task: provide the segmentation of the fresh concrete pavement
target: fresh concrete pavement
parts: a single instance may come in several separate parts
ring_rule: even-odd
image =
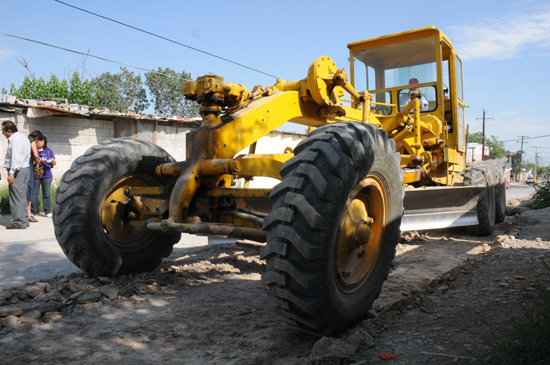
[[[40,280],[52,278],[57,275],[65,275],[81,271],[67,259],[56,240],[52,220],[42,215],[37,216],[38,222],[30,223],[30,227],[24,230],[8,230],[4,228],[11,224],[11,216],[0,216],[0,288],[10,287]],[[179,243],[174,246],[174,251],[184,248],[207,245],[208,241],[207,237],[202,237],[191,235],[183,234]]]

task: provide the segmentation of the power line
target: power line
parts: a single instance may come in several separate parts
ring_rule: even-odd
[[[193,81],[193,80],[182,78],[177,76],[169,75],[164,73],[135,66],[111,60],[101,57],[92,55],[88,53],[80,52],[57,46],[46,43],[17,36],[0,32],[0,35],[2,35],[31,42],[62,50],[69,52],[86,56],[113,63],[133,68],[149,72],[155,73],[161,75],[186,81]]]
[[[64,2],[59,0],[53,0],[59,3],[87,13],[104,19],[144,33],[167,41],[190,49],[225,61],[248,69],[271,77],[278,78],[275,76],[256,69],[234,61],[225,58],[193,47],[165,37],[130,25],[114,19],[86,10]]]
[[[538,138],[549,137],[550,135],[541,135],[543,136],[530,137],[524,138],[527,139],[534,139]],[[502,142],[508,142],[519,141],[519,139],[511,139],[513,140],[509,140],[501,141]]]

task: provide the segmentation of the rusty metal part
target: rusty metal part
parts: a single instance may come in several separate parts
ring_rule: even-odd
[[[197,172],[199,176],[211,176],[227,174],[237,174],[241,176],[264,176],[281,179],[279,172],[283,164],[288,160],[294,156],[288,153],[283,154],[261,155],[251,155],[235,159],[204,159],[199,162],[197,168]],[[178,162],[159,165],[156,169],[157,174],[161,176],[171,176],[178,177],[186,168],[188,164]]]
[[[267,233],[259,229],[235,227],[237,226],[231,224],[211,223],[198,223],[194,224],[184,223],[175,223],[165,220],[159,223],[148,223],[147,228],[152,231],[171,232],[180,232],[203,235],[226,236],[229,238],[238,238],[247,239],[258,242],[266,242]]]
[[[197,78],[196,82],[191,81],[184,83],[183,92],[187,99],[195,100],[203,104],[208,101],[212,101],[221,107],[235,108],[243,104],[249,98],[249,91],[245,86],[233,83],[226,83],[223,78],[211,73]]]
[[[236,240],[235,245],[236,243],[236,246],[244,248],[254,250],[252,251],[260,252],[261,248],[267,245],[264,243],[259,243],[254,241],[246,240]]]
[[[169,212],[169,220],[173,223],[183,222],[187,216],[190,204],[201,183],[198,171],[199,162],[211,144],[211,129],[203,129],[194,132],[194,137],[193,143],[189,151],[189,157],[185,162],[185,168],[179,176],[172,193],[170,197]]]
[[[413,165],[423,165],[424,163],[424,156],[420,155],[418,156],[412,156],[411,161]]]
[[[354,102],[358,107],[365,100],[353,87],[348,81],[348,76],[344,69],[336,71],[333,77],[335,84],[341,87],[352,96]]]
[[[163,219],[160,217],[150,219],[146,220],[141,220],[131,221],[127,223],[128,229],[129,227],[130,232],[148,232],[149,230],[146,226],[150,223],[160,223]]]
[[[171,177],[169,176],[175,177],[179,177],[183,171],[187,168],[188,164],[186,161],[182,162],[168,163],[162,164],[157,166],[155,171],[157,175],[162,176]]]
[[[330,118],[328,119],[339,117],[345,117],[346,115],[346,110],[341,106],[336,105],[338,106],[324,106],[319,108],[318,111],[320,117],[325,118]]]
[[[206,129],[210,129],[214,128],[222,123],[220,115],[222,108],[213,102],[204,103],[199,110],[202,117],[202,122],[201,127]]]
[[[186,216],[191,202],[200,185],[196,164],[188,168],[188,170],[181,174],[174,188],[175,194],[171,195],[169,210],[170,219],[175,222],[183,222]]]
[[[129,187],[125,189],[124,194],[129,197],[135,195],[141,196],[148,195],[170,195],[172,190],[168,187]]]
[[[132,229],[131,222],[135,222],[144,221],[150,218],[150,214],[143,209],[140,198],[135,196],[127,197],[125,194],[126,188],[155,186],[159,183],[153,178],[147,175],[139,174],[135,174],[120,179],[109,190],[102,199],[99,212],[101,221],[102,233],[107,243],[114,248],[118,250],[127,252],[137,250],[149,244],[155,237],[155,233],[147,231],[137,231]]]
[[[168,211],[169,207],[169,200],[167,199],[156,199],[147,197],[143,197],[142,196],[141,201],[142,206],[146,211],[158,216],[163,214]]]
[[[264,199],[268,199],[272,189],[246,188],[242,189],[238,188],[221,188],[219,189],[208,189],[200,190],[197,194],[197,196],[203,197],[218,198],[222,197],[233,198],[245,198]]]
[[[205,176],[216,175],[229,174],[241,171],[241,162],[238,160],[218,160],[208,159],[206,160],[201,160],[198,165],[198,171],[200,175]]]
[[[261,218],[265,218],[270,214],[252,210],[252,209],[245,208],[237,206],[237,210],[248,214],[254,215]]]
[[[263,225],[264,219],[255,215],[250,214],[243,212],[227,210],[223,211],[221,211],[218,213],[222,216],[226,216],[234,218],[236,218],[249,221],[256,225],[257,225],[261,228]]]

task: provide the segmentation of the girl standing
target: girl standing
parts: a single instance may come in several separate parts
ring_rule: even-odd
[[[35,217],[31,211],[31,206],[33,201],[36,202],[34,198],[36,194],[35,189],[35,180],[33,171],[33,167],[39,164],[39,157],[37,149],[36,142],[37,137],[42,136],[42,132],[35,130],[29,134],[28,138],[31,145],[31,156],[29,164],[30,176],[28,185],[27,190],[27,201],[28,199],[27,212],[29,222],[39,222]]]
[[[47,147],[47,139],[44,135],[36,137],[37,148],[41,164],[42,164],[44,172],[41,178],[36,181],[35,198],[32,203],[37,202],[40,185],[42,188],[42,192],[44,211],[45,215],[50,218],[52,218],[50,193],[53,176],[51,169],[56,165],[55,155],[51,149]],[[37,211],[37,207],[33,210]]]

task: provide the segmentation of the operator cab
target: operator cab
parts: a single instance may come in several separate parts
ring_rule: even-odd
[[[442,32],[434,26],[420,29],[371,39],[348,44],[351,62],[350,73],[351,82],[357,91],[367,90],[373,95],[372,110],[380,116],[395,115],[403,110],[410,100],[409,92],[417,88],[422,92],[420,116],[433,115],[445,123],[450,139],[454,141],[458,150],[464,150],[465,145],[464,124],[464,102],[462,82],[462,64],[451,43]]]

